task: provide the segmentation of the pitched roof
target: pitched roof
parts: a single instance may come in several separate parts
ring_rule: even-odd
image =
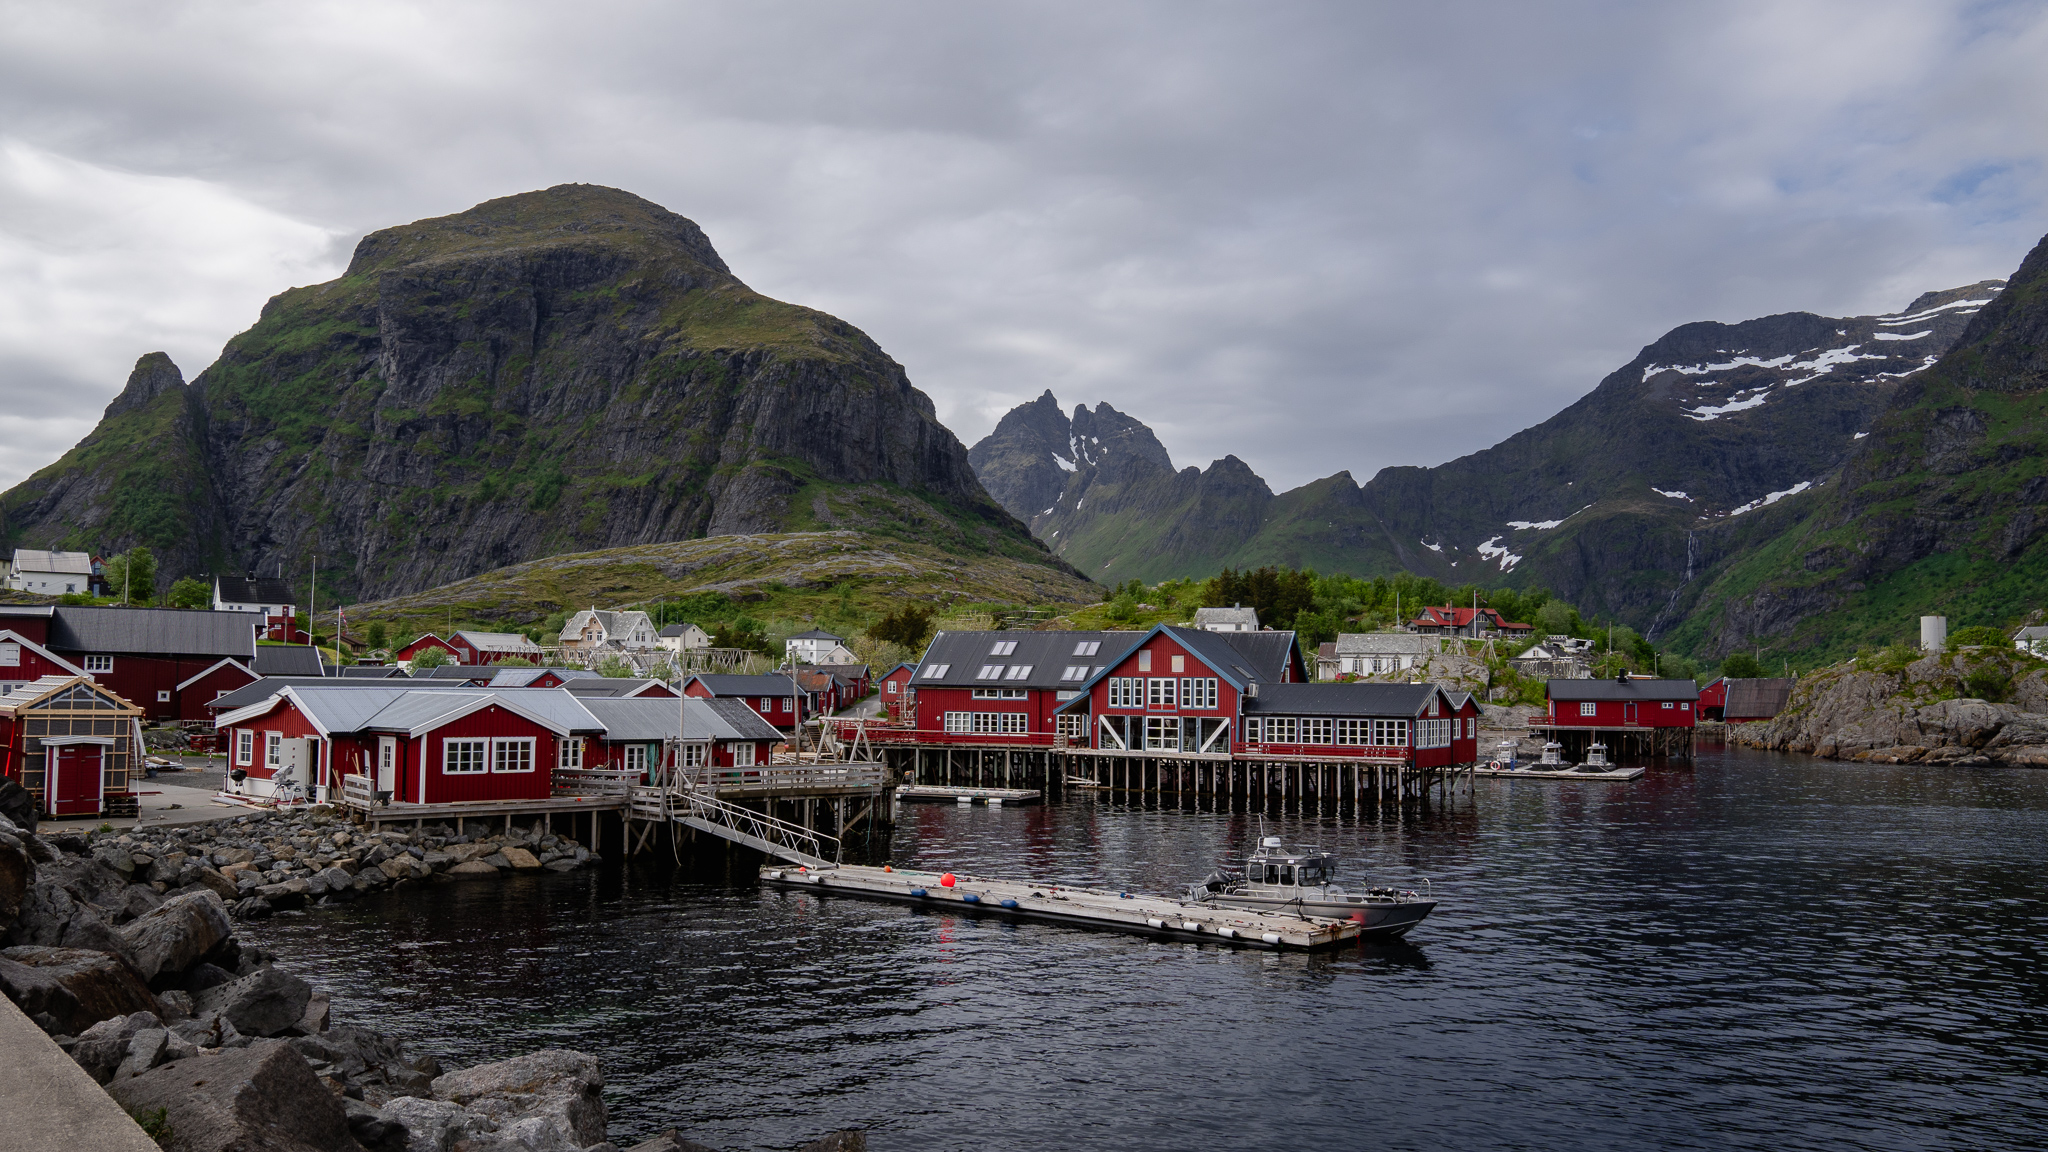
[[[1727,680],[1727,691],[1723,714],[1729,716],[1766,718],[1775,717],[1784,707],[1796,681],[1789,678],[1741,678]]]
[[[498,652],[537,653],[542,649],[524,634],[474,631],[458,631],[454,635],[461,638],[471,647],[479,651]]]
[[[1194,623],[1197,628],[1217,624],[1228,624],[1241,626],[1256,631],[1259,626],[1256,608],[1238,607],[1207,607],[1196,609]]]
[[[2012,638],[2016,641],[2023,640],[2048,640],[2048,626],[2030,626],[2019,629]]]
[[[792,640],[803,639],[827,639],[835,641],[842,641],[847,638],[820,630],[813,630],[793,635],[787,638]]]
[[[1301,715],[1410,718],[1421,715],[1427,703],[1441,691],[1436,684],[1397,684],[1362,682],[1262,683],[1257,696],[1244,698],[1246,714]]]
[[[101,654],[188,655],[255,657],[256,646],[250,614],[207,610],[57,606],[54,610],[49,645],[54,649]]]
[[[689,698],[677,699],[585,699],[581,703],[605,728],[604,738],[609,741],[650,741],[682,738],[693,740],[781,740],[783,735],[738,700]]]
[[[1552,700],[1590,701],[1663,701],[1696,700],[1699,694],[1698,684],[1691,679],[1666,679],[1632,678],[1626,681],[1610,679],[1547,680],[1547,693]]]
[[[579,697],[603,697],[624,698],[637,696],[663,685],[660,680],[652,679],[592,676],[568,678],[559,688]]]
[[[258,644],[249,664],[249,669],[258,676],[325,676],[328,671],[318,649],[312,647],[292,645]]]
[[[216,576],[216,594],[222,603],[244,603],[294,605],[297,600],[288,582],[280,578]]]
[[[1436,636],[1404,632],[1375,632],[1371,633],[1340,633],[1335,641],[1337,656],[1376,655],[1427,655],[1439,650],[1440,638]]]
[[[86,552],[72,552],[28,549],[16,549],[13,558],[13,566],[17,571],[75,575],[91,575],[91,554]]]
[[[329,675],[350,678],[370,680],[393,679],[408,679],[408,673],[404,669],[394,664],[388,665],[349,665],[329,669]]]
[[[386,680],[333,677],[267,677],[225,693],[204,705],[218,715],[239,709],[272,697],[289,687],[319,687],[347,691],[446,690],[475,690],[463,682],[404,679]]]
[[[66,659],[50,651],[42,645],[31,640],[10,629],[0,629],[0,642],[15,643],[26,647],[43,658],[57,665],[71,675],[86,675],[83,669]]]
[[[686,635],[690,630],[695,629],[701,632],[705,630],[693,623],[686,623],[669,624],[660,630],[658,635],[662,637],[677,637]]]
[[[94,683],[88,676],[48,675],[27,683],[0,685],[0,713],[14,713],[43,701],[75,685],[91,695],[93,709],[139,714],[141,710],[106,687]]]
[[[914,681],[918,687],[985,687],[997,684],[1014,688],[1076,688],[1123,658],[1149,633],[1080,631],[962,631],[937,633],[927,647]],[[981,678],[982,670],[991,667],[1000,668],[999,680]],[[1077,652],[1090,643],[1096,646],[1093,654],[1081,655]],[[1075,679],[1067,679],[1070,668],[1086,669]],[[1030,670],[1012,679],[1014,668],[1026,667]],[[947,670],[937,677],[928,674],[941,665]],[[1007,655],[995,655],[999,647],[1010,645]]]
[[[192,684],[225,667],[231,667],[246,675],[260,679],[260,675],[243,663],[233,658],[223,658],[176,685],[177,691],[182,691]]]
[[[1467,627],[1475,616],[1487,617],[1480,627],[1494,626],[1498,628],[1512,630],[1532,629],[1531,625],[1509,622],[1496,610],[1486,607],[1478,608],[1445,606],[1425,608],[1412,623],[1418,626],[1442,627],[1446,626]]]
[[[1290,629],[1254,632],[1211,633],[1249,661],[1258,679],[1265,681],[1277,681],[1282,679],[1294,658],[1296,633]],[[1176,629],[1176,637],[1184,635],[1186,630]]]
[[[493,673],[489,684],[493,687],[525,687],[544,676],[551,673],[564,682],[580,679],[599,678],[600,674],[590,669],[567,667],[551,667],[529,668],[493,666]]]

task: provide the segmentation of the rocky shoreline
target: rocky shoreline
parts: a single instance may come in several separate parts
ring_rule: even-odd
[[[621,1152],[608,1140],[603,1071],[595,1056],[568,1050],[545,1050],[453,1072],[372,1029],[330,1021],[328,998],[263,950],[236,941],[233,920],[332,902],[389,886],[585,866],[598,858],[571,840],[536,829],[481,837],[442,834],[446,829],[367,834],[317,810],[288,817],[255,815],[146,834],[36,834],[33,820],[0,813],[0,989],[166,1148],[196,1152]],[[671,1129],[630,1152],[710,1152]],[[859,1132],[841,1132],[808,1147],[815,1152],[858,1152],[865,1144]]]
[[[1854,761],[1965,766],[2048,767],[2048,668],[2039,660],[2008,649],[1967,648],[1906,660],[1877,653],[1800,678],[1781,714],[1769,721],[1729,726],[1729,739],[1747,746]]]

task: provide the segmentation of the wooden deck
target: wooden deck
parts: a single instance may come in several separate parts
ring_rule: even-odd
[[[1474,770],[1475,774],[1482,777],[1539,779],[1550,780],[1605,780],[1624,781],[1633,780],[1645,774],[1647,770],[1640,765],[1601,772],[1585,772],[1570,770],[1543,770],[1539,769],[1519,770],[1497,769],[1481,767]]]
[[[939,785],[904,785],[898,787],[896,794],[899,799],[946,801],[969,803],[979,801],[998,806],[1008,803],[1025,803],[1042,800],[1042,793],[1036,789],[987,788]]]
[[[1274,949],[1312,950],[1356,940],[1363,925],[1350,921],[1290,917],[1186,903],[1167,897],[962,876],[950,887],[941,884],[941,873],[849,866],[812,869],[772,863],[761,868],[761,879],[770,886],[897,902],[955,913],[1047,922],[1091,929],[1129,932],[1152,937]]]

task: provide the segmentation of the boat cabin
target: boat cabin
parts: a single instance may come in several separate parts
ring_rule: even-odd
[[[1246,880],[1247,884],[1289,887],[1322,887],[1334,882],[1337,862],[1335,855],[1312,849],[1296,852],[1285,851],[1280,837],[1267,837],[1262,840],[1260,848],[1246,863]]]

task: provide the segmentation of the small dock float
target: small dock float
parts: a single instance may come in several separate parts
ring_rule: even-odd
[[[957,803],[970,804],[978,801],[996,807],[1009,803],[1025,803],[1038,801],[1042,798],[1040,790],[967,787],[928,785],[899,785],[896,794],[899,799],[912,800],[953,801]]]
[[[1511,769],[1496,769],[1483,766],[1473,769],[1476,775],[1483,777],[1540,779],[1549,780],[1600,780],[1623,781],[1633,780],[1645,774],[1646,768],[1640,766],[1619,768],[1595,772],[1571,770]]]
[[[1357,940],[1363,925],[1355,921],[1296,917],[1193,904],[1160,896],[856,865],[817,868],[771,863],[760,869],[763,883],[782,889],[799,889],[894,902],[964,914],[1061,924],[1074,927],[1127,932],[1154,937],[1271,949],[1313,950]]]

